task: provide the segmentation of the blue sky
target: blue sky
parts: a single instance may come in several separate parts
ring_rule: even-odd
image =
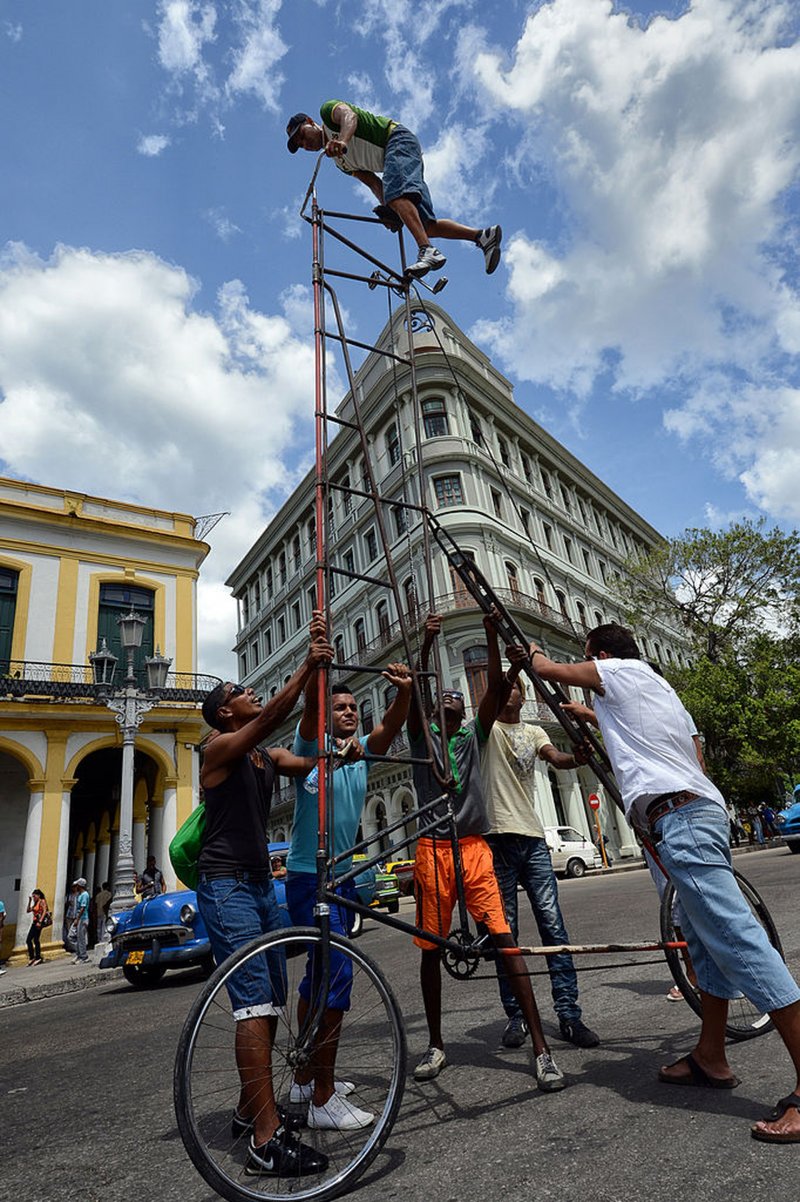
[[[201,589],[200,650],[206,669],[228,674],[235,617],[222,581],[307,464],[311,448],[312,366],[309,233],[296,214],[315,160],[285,153],[287,115],[339,96],[401,119],[419,134],[437,213],[478,225],[498,220],[506,231],[503,263],[489,279],[474,248],[449,243],[445,307],[514,382],[518,402],[665,534],[759,512],[789,526],[800,520],[800,308],[797,267],[800,64],[797,6],[774,0],[722,0],[619,6],[607,0],[481,0],[136,0],[0,4],[0,152],[2,159],[0,270],[0,472],[193,513],[232,511],[216,530]],[[324,206],[367,212],[369,194],[326,164],[318,186]],[[371,342],[386,316],[374,295],[347,292],[351,332]],[[389,237],[375,230],[376,247],[389,254]]]

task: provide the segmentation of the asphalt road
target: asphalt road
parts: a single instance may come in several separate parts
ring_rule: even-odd
[[[733,1093],[659,1086],[656,1068],[690,1048],[698,1023],[684,1003],[670,1005],[663,998],[670,983],[664,961],[640,954],[634,968],[610,969],[610,957],[580,976],[584,1017],[603,1036],[600,1048],[584,1052],[558,1041],[546,981],[534,980],[553,1050],[571,1085],[560,1094],[544,1096],[532,1085],[528,1050],[506,1051],[499,1044],[504,1021],[492,978],[460,983],[445,977],[446,1039],[450,1065],[437,1080],[422,1087],[409,1078],[400,1115],[383,1151],[350,1196],[362,1202],[431,1198],[439,1202],[481,1198],[510,1202],[569,1198],[592,1202],[673,1202],[678,1197],[714,1202],[746,1202],[771,1196],[792,1202],[800,1196],[800,1146],[773,1147],[750,1140],[748,1125],[794,1086],[787,1055],[775,1033],[733,1047],[729,1058],[744,1083]],[[0,1197],[18,1202],[123,1202],[211,1202],[213,1196],[188,1161],[177,1132],[172,1107],[172,1065],[178,1032],[200,982],[191,974],[173,974],[153,993],[137,993],[122,983],[0,1011]],[[564,882],[561,900],[574,943],[657,937],[656,895],[645,871]],[[779,926],[788,963],[800,976],[800,930],[796,919],[800,860],[782,848],[744,857],[736,864],[760,888]],[[411,1068],[427,1044],[417,981],[417,956],[408,939],[369,920],[361,941],[390,977],[406,1019]],[[536,943],[530,922],[521,937]]]

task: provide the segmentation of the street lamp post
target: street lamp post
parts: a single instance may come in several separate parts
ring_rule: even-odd
[[[119,843],[114,879],[114,894],[110,909],[111,914],[131,909],[135,903],[134,888],[135,876],[132,850],[134,774],[134,757],[136,732],[147,712],[159,703],[159,691],[164,688],[171,661],[158,652],[145,661],[148,687],[146,692],[139,688],[133,666],[135,651],[140,647],[146,619],[132,609],[129,613],[117,619],[120,630],[121,644],[127,658],[127,672],[121,689],[114,689],[112,680],[117,659],[108,649],[104,640],[98,651],[89,655],[98,692],[115,717],[123,736],[120,798]]]

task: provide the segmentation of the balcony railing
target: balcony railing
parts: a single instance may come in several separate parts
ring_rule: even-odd
[[[13,660],[0,662],[0,699],[42,699],[60,701],[100,701],[109,688],[94,683],[91,666]],[[142,669],[136,673],[136,685],[143,692],[151,692],[163,703],[187,703],[198,705],[209,691],[222,681],[211,675],[169,672],[165,688],[157,690],[148,690],[146,672]],[[125,686],[123,674],[117,674],[111,687],[115,692]]]

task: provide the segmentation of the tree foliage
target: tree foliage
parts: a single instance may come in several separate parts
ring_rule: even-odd
[[[697,653],[713,665],[760,631],[788,629],[797,616],[800,593],[800,537],[796,531],[785,534],[777,528],[767,531],[764,518],[756,522],[744,521],[733,524],[726,530],[690,529],[642,557],[627,561],[627,574],[617,584],[634,628],[648,628],[654,618],[682,626]]]

